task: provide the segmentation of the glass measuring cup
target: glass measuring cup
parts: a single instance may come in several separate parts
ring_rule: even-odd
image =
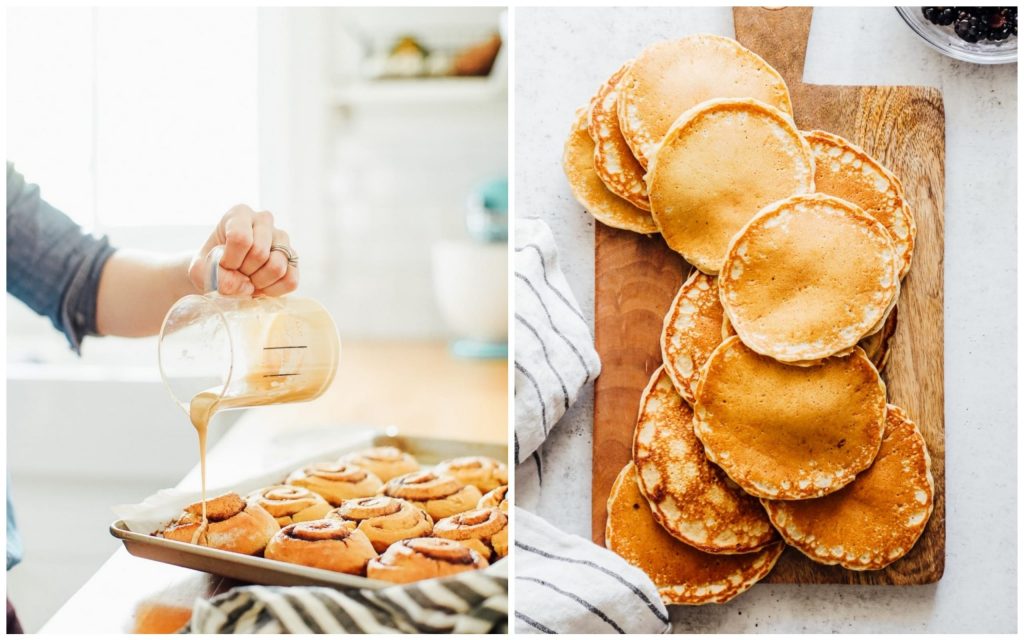
[[[313,400],[329,387],[335,376],[340,348],[337,329],[328,311],[316,301],[301,297],[227,296],[216,293],[216,267],[220,254],[215,249],[208,261],[213,265],[208,294],[186,296],[176,302],[164,319],[159,338],[158,357],[162,379],[177,403],[189,414],[194,399],[201,398],[216,411],[237,408]]]

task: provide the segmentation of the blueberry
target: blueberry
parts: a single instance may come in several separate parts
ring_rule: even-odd
[[[972,43],[978,42],[984,35],[981,22],[976,15],[964,15],[963,12],[954,24],[954,31],[962,40]]]
[[[922,10],[924,17],[932,23],[943,26],[951,24],[955,20],[957,13],[955,8],[951,7],[924,7]]]
[[[987,39],[995,41],[1000,41],[1008,39],[1012,33],[1012,27],[1006,26],[996,29],[990,29],[987,35]]]
[[[1017,7],[922,7],[922,14],[928,21],[941,26],[952,25],[956,35],[965,41],[973,43],[982,40],[1001,41],[1017,34]]]

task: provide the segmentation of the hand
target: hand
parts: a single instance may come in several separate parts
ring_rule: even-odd
[[[200,251],[191,261],[188,272],[189,278],[198,291],[204,291],[206,274],[205,266],[206,258],[215,247],[223,245],[224,250],[217,268],[218,291],[225,295],[245,295],[262,294],[272,296],[280,296],[296,290],[300,274],[296,265],[289,264],[287,254],[279,250],[271,250],[272,245],[283,245],[290,248],[288,233],[274,227],[272,214],[265,211],[256,212],[244,205],[237,205],[227,212]]]

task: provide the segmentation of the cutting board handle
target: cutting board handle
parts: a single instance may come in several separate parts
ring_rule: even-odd
[[[805,57],[813,8],[807,7],[768,8],[762,7],[735,7],[733,13],[736,39],[742,44],[760,55],[782,75],[787,84],[791,86],[802,83]]]

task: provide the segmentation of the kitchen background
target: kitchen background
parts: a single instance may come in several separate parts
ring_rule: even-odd
[[[460,353],[501,353],[506,330],[506,250],[501,238],[507,155],[507,76],[502,34],[505,17],[501,8],[403,9],[248,9],[21,8],[7,11],[7,156],[48,201],[119,246],[170,252],[196,250],[228,207],[240,201],[273,212],[302,257],[301,295],[320,299],[338,321],[345,368],[345,344],[404,341],[419,344],[474,338],[458,342]],[[38,629],[120,544],[107,533],[113,504],[138,501],[159,489],[175,485],[198,460],[194,432],[159,381],[155,339],[87,339],[79,359],[45,320],[8,296],[8,464],[26,560],[8,574],[7,584],[28,632]],[[467,231],[467,213],[494,224]],[[238,412],[213,427],[211,438],[219,437]],[[61,525],[53,526],[53,510],[59,509]]]

